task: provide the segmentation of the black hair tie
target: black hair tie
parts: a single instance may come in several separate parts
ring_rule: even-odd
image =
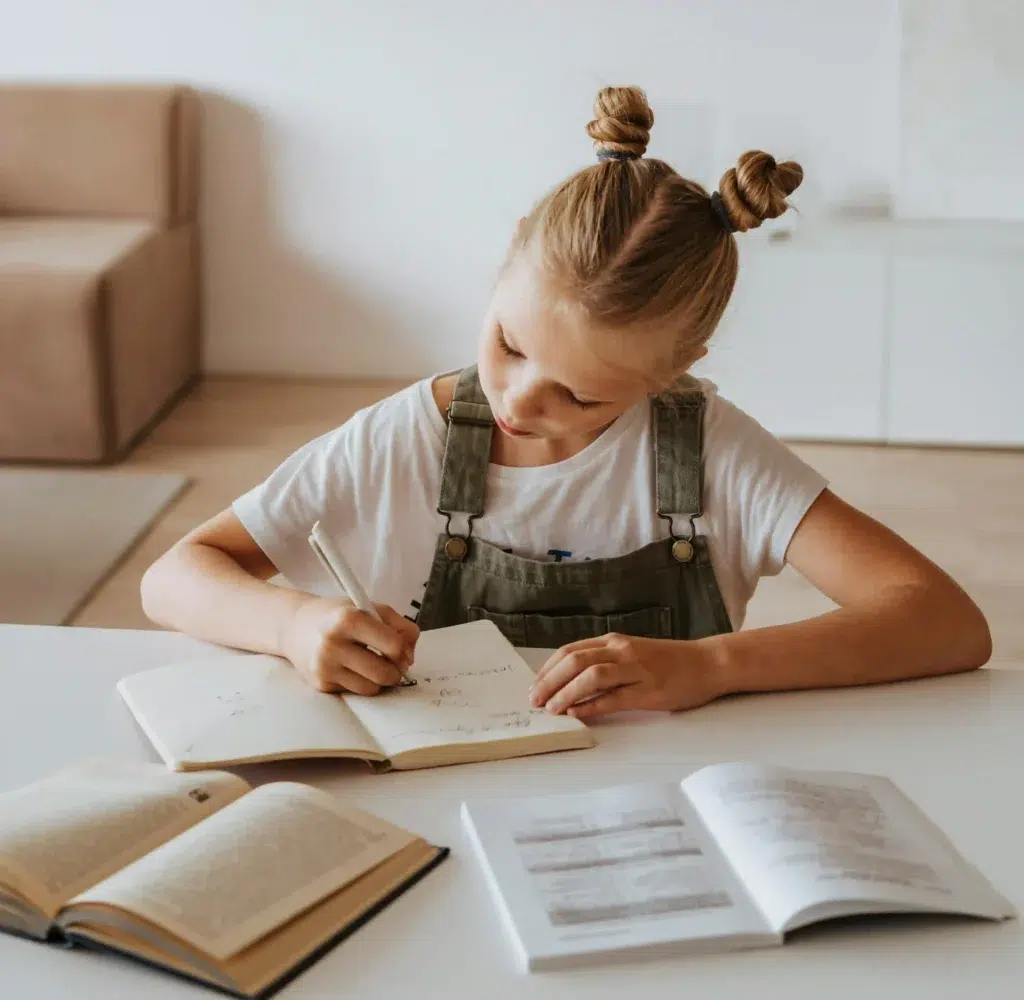
[[[711,193],[710,200],[711,206],[723,227],[729,233],[737,232],[737,228],[733,223],[718,191]]]
[[[604,149],[597,152],[597,158],[600,163],[608,160],[628,160],[641,158],[641,154],[630,152],[626,152]]]

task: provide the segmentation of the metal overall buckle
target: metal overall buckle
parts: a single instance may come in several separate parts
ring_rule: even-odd
[[[466,557],[469,547],[468,543],[472,533],[472,523],[476,515],[467,515],[467,531],[465,536],[453,534],[451,530],[452,513],[438,507],[437,512],[446,518],[445,531],[447,538],[444,548],[445,554],[451,561],[460,562]]]
[[[695,552],[695,547],[693,543],[696,534],[695,521],[697,515],[689,515],[690,531],[688,536],[684,537],[676,534],[674,522],[672,515],[659,514],[661,517],[669,522],[670,534],[672,539],[671,552],[674,559],[680,563],[688,563],[693,559]]]

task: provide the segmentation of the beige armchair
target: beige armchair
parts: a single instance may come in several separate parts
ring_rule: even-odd
[[[0,461],[109,462],[123,455],[196,377],[199,368],[198,111],[197,95],[186,88],[167,86],[0,85]]]

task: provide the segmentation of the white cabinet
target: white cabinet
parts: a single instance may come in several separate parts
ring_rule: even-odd
[[[782,438],[964,445],[1024,446],[1024,226],[1015,223],[877,222],[811,225],[781,244],[751,233],[740,238],[741,265],[734,298],[704,362],[695,371],[716,381],[722,393]]]
[[[1024,247],[1006,246],[928,251],[896,249],[893,262],[890,364],[887,390],[888,438],[894,442],[1012,445],[1024,445]]]
[[[879,440],[882,436],[886,309],[885,260],[877,245],[844,246],[843,241],[802,241],[799,234],[789,243],[774,243],[748,235],[741,243],[740,271],[732,302],[711,344],[708,357],[694,372],[714,380],[723,394],[778,436],[797,439]]]

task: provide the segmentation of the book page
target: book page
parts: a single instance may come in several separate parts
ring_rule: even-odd
[[[301,912],[341,888],[417,839],[411,834],[362,811],[340,803],[325,792],[296,783],[280,782],[263,786],[83,894],[74,899],[73,905],[103,903],[143,916],[215,958],[229,958]]]
[[[675,785],[636,785],[520,800],[467,803],[463,815],[530,965],[561,956],[674,942],[772,936],[764,919],[708,834],[700,818]]]
[[[246,793],[249,785],[232,775],[215,771],[197,775],[174,774],[157,764],[93,760],[69,768],[30,786],[0,795],[0,865],[8,881],[52,918],[65,901]]]
[[[869,912],[917,910],[962,913],[993,917],[1004,915],[1009,904],[965,861],[939,830],[887,779],[864,775],[808,771],[747,764],[728,764],[706,768],[688,777],[681,785],[777,929],[784,930],[831,916]]]
[[[568,716],[553,716],[529,705],[529,689],[535,675],[493,623],[480,621],[424,632],[418,640],[415,663],[409,674],[417,682],[415,687],[396,688],[375,697],[345,696],[347,703],[389,758],[411,750],[465,743],[478,743],[567,732],[588,733],[584,724]]]
[[[381,759],[380,749],[338,695],[320,693],[304,682],[288,662],[274,656],[225,654],[161,667],[127,677],[118,683],[118,690],[168,766],[179,767],[347,751],[373,759]]]

